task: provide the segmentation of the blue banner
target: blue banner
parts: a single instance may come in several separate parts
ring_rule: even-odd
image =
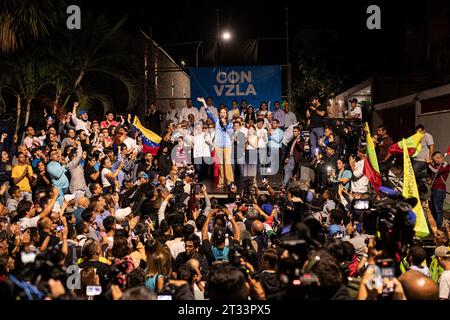
[[[244,99],[251,105],[258,109],[261,102],[265,100],[272,110],[274,101],[279,101],[281,104],[281,69],[279,65],[273,65],[271,66],[245,66],[223,67],[208,67],[190,68],[190,76],[191,96],[195,105],[197,104],[196,97],[212,97],[214,107],[222,103],[231,109],[232,101],[236,99],[239,102]]]

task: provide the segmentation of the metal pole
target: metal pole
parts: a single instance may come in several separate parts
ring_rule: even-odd
[[[147,84],[148,76],[147,78],[148,73],[147,69],[148,65],[148,45],[145,37],[143,37],[144,55],[144,108],[146,107],[148,103],[147,92]]]
[[[292,110],[292,88],[291,67],[290,61],[289,40],[289,11],[288,7],[285,8],[286,22],[286,60],[288,68],[287,69],[287,76],[288,96],[288,100],[289,106]]]
[[[220,34],[219,36],[220,30],[220,25],[219,14],[219,10],[217,7],[216,11],[217,29],[216,40],[217,38],[216,56],[216,66],[220,65],[219,64],[219,54],[220,38]]]
[[[196,66],[198,69],[199,54],[199,49],[202,43],[200,40],[199,42],[196,49]]]

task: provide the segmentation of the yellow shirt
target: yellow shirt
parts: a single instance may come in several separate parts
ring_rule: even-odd
[[[33,173],[32,167],[29,165],[22,165],[18,164],[14,166],[11,173],[11,177],[14,178],[12,179],[21,177],[24,174],[25,170],[29,170],[29,175],[32,175]],[[21,181],[16,184],[20,189],[22,191],[27,192],[31,192],[31,187],[29,179],[25,176]]]

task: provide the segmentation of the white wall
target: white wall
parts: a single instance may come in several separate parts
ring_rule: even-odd
[[[448,146],[450,146],[450,110],[433,113],[418,115],[418,123],[423,124],[428,132],[433,136],[435,144],[435,151],[440,151],[445,154]],[[447,190],[450,191],[450,177],[447,181]],[[450,155],[446,157],[446,161],[450,163]],[[447,196],[446,201],[450,203],[450,196]]]

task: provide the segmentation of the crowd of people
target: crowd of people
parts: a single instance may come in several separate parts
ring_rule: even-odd
[[[144,121],[146,127],[161,137],[157,153],[146,152],[141,132],[134,127],[131,115],[106,114],[104,120],[91,120],[87,111],[79,111],[77,102],[63,117],[45,113],[41,123],[25,126],[23,140],[16,146],[7,145],[7,133],[1,134],[0,191],[0,299],[102,299],[125,300],[164,299],[187,300],[274,300],[287,299],[360,300],[384,298],[405,300],[450,299],[450,224],[444,218],[445,185],[450,169],[442,154],[434,148],[433,138],[421,124],[415,130],[425,133],[420,153],[412,159],[419,186],[430,181],[431,198],[421,201],[431,233],[434,251],[429,255],[424,240],[413,236],[414,221],[408,199],[391,199],[373,189],[364,170],[366,148],[362,142],[361,109],[354,100],[346,122],[340,125],[327,121],[327,107],[313,96],[305,109],[306,123],[299,122],[286,103],[275,102],[272,111],[264,101],[257,109],[244,100],[216,108],[211,98],[197,98],[198,108],[190,98],[180,111],[171,100],[169,110],[163,113],[151,102]],[[381,172],[389,170],[392,156],[388,148],[394,143],[385,126],[380,125],[373,137]],[[218,189],[228,195],[223,199],[210,196],[204,181],[218,175]],[[281,186],[272,185],[265,177],[277,174],[282,176]],[[303,167],[314,171],[314,179],[305,179]],[[234,177],[244,177],[239,189]]]

